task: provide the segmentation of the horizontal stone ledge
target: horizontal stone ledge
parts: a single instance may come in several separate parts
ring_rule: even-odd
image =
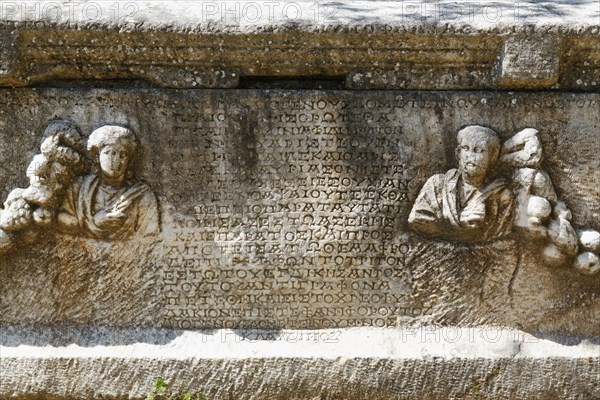
[[[326,77],[345,79],[349,89],[421,89],[425,90],[534,89],[597,91],[600,86],[600,10],[598,4],[573,4],[565,0],[546,6],[504,1],[488,5],[476,3],[377,1],[319,3],[305,0],[296,2],[213,1],[189,2],[93,2],[89,4],[74,2],[7,2],[0,10],[0,43],[6,49],[0,57],[0,86],[8,87],[52,84],[62,80],[140,80],[159,87],[180,88],[231,88],[239,85],[239,79],[270,78],[320,79]]]
[[[76,87],[77,81],[139,80],[151,87],[178,88],[231,88],[239,86],[240,79],[345,79],[347,89],[411,89],[428,90],[535,89],[597,91],[600,86],[600,40],[599,36],[548,34],[539,34],[533,37],[516,34],[485,34],[385,33],[318,33],[300,30],[296,32],[267,32],[255,34],[202,34],[163,32],[146,33],[142,32],[124,33],[117,30],[63,30],[52,27],[7,29],[4,42],[9,43],[11,51],[3,53],[0,68],[0,87],[33,86],[69,82]],[[527,50],[522,51],[520,43],[527,43]]]
[[[386,399],[523,399],[600,399],[600,389],[597,384],[600,373],[600,342],[597,338],[577,339],[565,337],[559,341],[538,337],[516,330],[486,327],[468,328],[405,327],[396,329],[358,328],[335,330],[299,331],[216,330],[211,332],[144,329],[77,328],[72,327],[36,328],[4,326],[2,332],[0,387],[0,398],[99,398],[136,399],[145,397],[157,377],[162,377],[178,392],[204,393],[209,399],[335,399],[365,398]]]
[[[538,337],[520,330],[494,327],[412,327],[382,328],[366,327],[335,329],[305,330],[218,329],[198,331],[148,328],[128,329],[67,327],[26,328],[12,325],[4,325],[0,342],[0,352],[3,358],[100,358],[104,357],[123,358],[155,358],[178,359],[199,358],[212,359],[235,358],[314,358],[331,359],[348,358],[426,359],[479,358],[552,358],[556,357],[577,358],[600,357],[600,338],[550,337]]]
[[[580,33],[587,30],[597,33],[600,25],[598,4],[594,1],[578,2],[563,0],[541,3],[500,0],[492,3],[486,2],[431,0],[404,1],[400,0],[346,0],[319,2],[312,0],[281,1],[231,0],[216,1],[144,0],[137,1],[117,0],[111,2],[61,1],[44,0],[36,2],[4,2],[0,11],[0,21],[37,24],[54,24],[58,26],[81,28],[113,27],[125,31],[131,30],[140,31],[158,30],[196,32],[263,32],[270,29],[325,31],[351,29],[356,26],[385,26],[387,30],[399,31],[480,33],[485,32],[506,32],[541,30]]]

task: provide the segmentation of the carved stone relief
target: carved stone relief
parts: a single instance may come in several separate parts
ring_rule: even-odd
[[[0,213],[0,252],[5,253],[20,244],[33,243],[42,230],[55,229],[59,231],[96,239],[109,240],[124,240],[139,236],[156,235],[159,231],[159,215],[156,197],[147,185],[135,179],[135,162],[139,149],[138,139],[131,129],[118,126],[107,125],[93,131],[87,140],[87,148],[78,128],[67,120],[56,120],[51,122],[44,131],[40,154],[36,155],[28,166],[26,174],[31,184],[27,189],[16,188],[10,192]]]
[[[600,204],[597,177],[599,143],[590,140],[598,126],[598,95],[448,92],[273,90],[99,90],[21,89],[17,97],[0,93],[0,141],[18,141],[14,147],[0,147],[0,160],[5,171],[0,187],[7,204],[2,210],[4,251],[0,279],[2,320],[11,323],[90,323],[117,326],[149,326],[187,328],[341,328],[357,326],[394,326],[403,321],[468,326],[491,323],[536,330],[599,334],[600,292],[594,259],[598,253]],[[40,138],[74,156],[60,159],[46,151],[53,164],[37,162],[27,169]],[[41,203],[21,194],[26,169],[36,185],[45,184],[48,199]],[[60,118],[74,122],[53,121],[68,133],[56,134],[39,119]],[[32,113],[41,118],[11,118]]]
[[[487,241],[508,235],[511,230],[513,210],[513,195],[506,180],[495,176],[494,172],[497,168],[500,152],[500,141],[496,133],[490,129],[479,126],[471,126],[461,130],[458,135],[458,145],[456,153],[460,168],[450,170],[445,174],[435,175],[428,180],[416,200],[408,220],[413,229],[428,235],[437,236],[445,239],[470,242]]]
[[[577,233],[571,224],[572,213],[564,202],[560,201],[548,174],[542,170],[543,151],[537,130],[530,128],[518,132],[502,145],[497,133],[489,128],[481,126],[467,126],[458,132],[456,154],[459,167],[444,174],[434,175],[425,183],[412,208],[408,221],[413,229],[425,235],[451,241],[472,242],[486,242],[508,236],[514,232],[521,235],[533,245],[540,247],[543,258],[548,265],[557,267],[572,264],[582,273],[594,274],[600,271],[598,238],[600,233],[590,229],[582,229]]]

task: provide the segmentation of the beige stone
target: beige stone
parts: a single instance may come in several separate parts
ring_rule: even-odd
[[[579,238],[579,242],[582,248],[587,251],[592,252],[597,254],[600,253],[600,232],[589,229],[583,230],[578,230]]]
[[[592,275],[600,271],[600,258],[596,254],[589,252],[583,252],[578,255],[575,266],[584,273]]]
[[[600,317],[599,217],[600,29],[595,2],[473,3],[377,1],[367,2],[187,2],[129,2],[1,2],[0,13],[0,398],[85,398],[144,399],[154,379],[164,377],[176,391],[202,392],[210,399],[597,399],[598,393]]]
[[[563,201],[568,209],[556,203],[558,226],[594,227],[598,204],[595,168],[598,143],[589,141],[596,131],[597,94],[419,92],[385,91],[228,90],[190,91],[81,89],[20,89],[0,91],[5,108],[0,111],[2,141],[19,144],[2,148],[3,196],[27,183],[26,171],[43,135],[46,121],[26,118],[29,112],[72,120],[86,139],[101,125],[129,126],[138,137],[141,154],[134,179],[145,184],[158,199],[161,234],[134,242],[98,238],[77,226],[65,232],[53,228],[19,232],[19,246],[4,258],[0,274],[4,305],[2,317],[5,322],[104,324],[118,326],[148,325],[180,328],[249,327],[327,328],[366,325],[394,326],[399,320],[467,325],[485,322],[579,335],[597,335],[597,275],[587,276],[574,268],[573,259],[557,270],[545,265],[541,256],[549,240],[561,239],[561,228],[554,236],[530,238],[516,228],[501,240],[477,243],[439,240],[421,235],[408,225],[410,210],[427,179],[455,168],[456,134],[466,122],[494,127],[504,142],[523,129],[511,129],[525,118],[538,130],[547,165],[578,159],[568,171],[552,168],[540,181],[538,173],[531,175],[533,194]],[[500,173],[510,183],[514,175],[510,169]],[[569,239],[563,245],[575,257]],[[578,129],[571,129],[570,121],[578,121]],[[570,118],[553,119],[560,112]],[[560,182],[555,189],[545,183]],[[548,104],[542,112],[536,104]],[[13,136],[18,131],[33,134]]]

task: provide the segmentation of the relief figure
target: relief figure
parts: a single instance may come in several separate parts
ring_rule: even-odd
[[[26,172],[30,182],[29,187],[13,189],[8,195],[0,212],[0,253],[6,253],[20,245],[34,243],[40,232],[54,229],[74,235],[103,240],[124,240],[158,234],[160,221],[157,200],[151,189],[144,183],[135,179],[135,163],[139,150],[139,143],[133,131],[124,127],[108,125],[95,130],[85,142],[79,130],[73,123],[63,120],[55,120],[50,122],[44,132],[39,154],[34,156]]]
[[[87,148],[94,172],[77,179],[67,194],[58,215],[58,224],[62,230],[70,232],[79,232],[86,237],[109,240],[122,240],[138,237],[156,235],[159,229],[158,222],[158,207],[156,198],[148,185],[135,179],[133,168],[138,151],[138,142],[132,130],[122,127],[108,125],[95,130],[88,139]]]
[[[459,169],[452,169],[446,173],[434,175],[427,180],[416,199],[408,219],[409,224],[413,230],[426,236],[451,241],[469,243],[486,242],[504,237],[513,233],[532,248],[539,248],[539,254],[546,265],[557,267],[571,265],[581,272],[592,275],[600,272],[600,233],[588,228],[575,229],[572,224],[572,214],[566,204],[559,199],[549,175],[542,169],[543,151],[537,130],[530,128],[522,130],[502,144],[496,132],[489,128],[478,126],[468,126],[458,131],[456,155]]]
[[[513,195],[506,180],[496,176],[496,171],[501,149],[499,136],[491,129],[479,126],[470,126],[459,131],[456,155],[458,162],[458,169],[452,169],[446,173],[434,175],[426,182],[416,200],[409,217],[409,225],[417,231],[431,236],[451,240],[475,242],[499,238],[510,233],[512,228]]]

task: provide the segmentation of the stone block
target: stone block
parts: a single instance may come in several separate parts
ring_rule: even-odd
[[[0,398],[145,399],[158,377],[168,383],[171,394],[201,393],[208,399],[600,399],[600,273],[598,235],[600,228],[600,83],[599,11],[593,2],[498,3],[384,2],[191,2],[180,8],[180,2],[0,2]]]

